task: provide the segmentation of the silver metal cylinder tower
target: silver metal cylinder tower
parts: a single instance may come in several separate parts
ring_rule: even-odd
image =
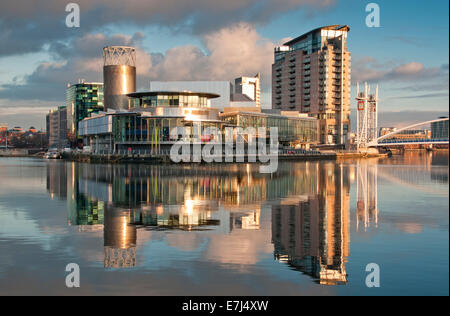
[[[131,93],[136,91],[136,53],[135,48],[124,46],[108,46],[103,48],[103,53],[104,65],[103,69],[104,89],[104,100],[105,110],[109,109],[120,110],[128,109],[128,99],[126,94]]]

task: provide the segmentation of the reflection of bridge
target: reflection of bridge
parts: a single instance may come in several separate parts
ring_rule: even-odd
[[[416,145],[431,144],[449,144],[448,129],[448,122],[449,118],[441,118],[434,120],[413,124],[406,127],[402,128],[372,140],[366,144],[367,147],[386,146]],[[436,126],[435,130],[432,128],[431,138],[427,138],[427,136],[422,137],[412,138],[406,139],[402,137],[395,137],[396,135],[400,135],[404,132],[410,129],[418,127],[422,127],[431,124]],[[447,124],[435,124],[441,122],[447,122]]]

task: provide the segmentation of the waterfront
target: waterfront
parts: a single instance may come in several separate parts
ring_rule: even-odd
[[[449,226],[448,151],[442,152],[412,152],[390,158],[337,161],[281,161],[276,174],[259,174],[257,164],[201,165],[92,164],[25,158],[0,158],[0,294],[46,294],[65,295],[88,294],[167,295],[448,295],[448,230]],[[71,289],[65,287],[66,265],[72,262],[80,264],[81,288]],[[378,263],[381,274],[381,288],[369,288],[365,286],[366,266],[370,263]]]

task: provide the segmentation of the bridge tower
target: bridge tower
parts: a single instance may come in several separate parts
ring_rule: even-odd
[[[358,148],[366,147],[366,144],[378,137],[378,86],[376,86],[375,94],[370,94],[370,85],[369,87],[365,81],[364,86],[364,90],[360,92],[359,83],[357,85],[357,126],[356,143]]]

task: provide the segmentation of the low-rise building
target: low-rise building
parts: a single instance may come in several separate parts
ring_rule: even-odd
[[[268,136],[270,127],[277,127],[280,145],[297,146],[307,147],[318,142],[318,120],[296,112],[265,113],[258,107],[246,108],[226,107],[224,113],[220,113],[218,109],[210,106],[212,99],[219,98],[218,94],[199,92],[151,91],[149,92],[138,92],[128,94],[129,102],[129,110],[101,112],[83,120],[78,124],[79,135],[84,138],[84,145],[89,147],[92,153],[122,153],[133,152],[158,153],[168,153],[172,145],[181,139],[170,134],[175,127],[183,127],[185,132],[183,140],[192,143],[206,143],[211,140],[203,134],[206,128],[214,128],[223,133],[226,127],[253,127],[257,129],[261,127],[265,128]]]
[[[434,139],[448,139],[449,137],[449,120],[443,120],[445,121],[440,121],[431,123],[431,138]],[[443,119],[448,117],[443,116],[438,119]]]

